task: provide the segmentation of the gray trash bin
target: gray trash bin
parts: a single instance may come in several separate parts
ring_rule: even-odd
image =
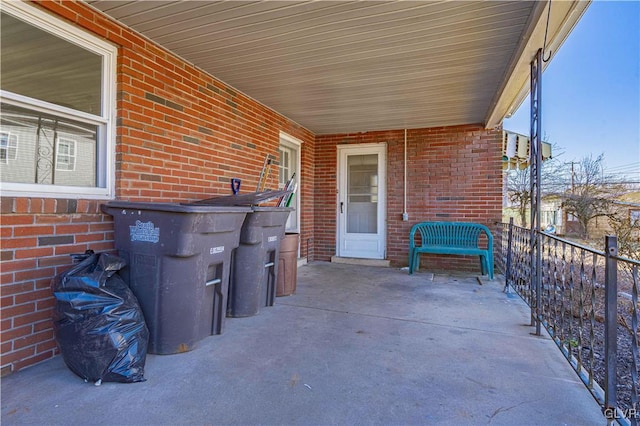
[[[113,216],[115,228],[115,244],[120,256],[127,260],[127,265],[120,274],[139,300],[150,333],[148,352],[156,354],[172,354],[192,350],[197,342],[207,336],[222,333],[226,311],[232,252],[238,247],[241,227],[246,215],[251,209],[247,207],[196,206],[167,203],[146,203],[113,201],[102,206],[102,211]]]
[[[244,317],[256,315],[262,306],[273,306],[275,298],[280,244],[285,232],[286,221],[293,208],[289,207],[253,207],[251,212],[246,215],[240,236],[240,243],[233,256],[229,290],[227,317]]]

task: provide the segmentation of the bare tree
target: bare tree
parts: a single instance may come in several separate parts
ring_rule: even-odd
[[[526,169],[509,170],[507,177],[507,196],[511,204],[517,208],[521,226],[527,227],[527,213],[530,203],[531,192],[530,177],[530,172],[528,168]]]
[[[563,194],[562,208],[568,213],[575,216],[580,225],[580,236],[585,239],[589,239],[589,222],[598,217],[610,217],[612,213],[611,205],[613,196],[619,192],[613,176],[605,176],[603,168],[604,154],[600,154],[597,158],[593,159],[592,155],[586,156],[577,164],[578,167],[573,170],[571,189]]]
[[[640,219],[632,217],[629,212],[629,207],[628,203],[613,203],[609,218],[609,224],[613,230],[618,239],[619,256],[627,257],[631,259],[640,260]]]

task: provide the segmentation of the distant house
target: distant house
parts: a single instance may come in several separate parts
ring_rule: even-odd
[[[634,191],[616,197],[612,202],[612,208],[617,213],[620,218],[628,219],[635,227],[632,237],[640,241],[640,191]],[[593,238],[602,238],[606,235],[614,234],[614,230],[610,226],[609,220],[605,217],[595,218],[590,224],[589,229],[589,235]]]
[[[556,195],[549,195],[547,196],[543,196],[541,201],[540,218],[541,229],[553,229],[555,233],[560,235],[564,234],[564,226],[568,218],[563,217],[561,206],[562,201],[560,197]],[[530,214],[530,209],[527,208],[525,217],[528,223],[524,224],[520,220],[518,207],[507,203],[503,210],[503,221],[507,223],[509,222],[510,218],[514,217],[514,224],[518,226],[529,226]]]
[[[95,184],[96,178],[94,159],[96,155],[96,132],[80,127],[68,126],[53,119],[40,119],[14,111],[3,111],[3,122],[0,134],[0,174],[3,182],[30,183],[87,187]]]

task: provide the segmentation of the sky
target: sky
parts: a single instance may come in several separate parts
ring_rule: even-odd
[[[621,1],[593,1],[559,50],[553,56],[542,76],[542,138],[554,146],[554,157],[568,164],[590,155],[595,158],[603,153],[605,174],[640,182],[640,0]],[[530,99],[527,98],[512,117],[504,120],[503,127],[508,130],[526,135],[530,133]],[[560,156],[555,154],[564,151]]]

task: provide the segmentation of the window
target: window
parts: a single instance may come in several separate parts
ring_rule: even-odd
[[[0,132],[0,162],[8,165],[9,160],[16,160],[17,156],[17,136],[11,134],[7,132]]]
[[[75,165],[76,159],[75,155],[76,149],[76,141],[71,139],[59,138],[57,143],[56,156],[56,170],[65,171],[71,171],[75,170]]]
[[[0,133],[2,137],[0,148],[0,180],[4,192],[27,196],[66,196],[78,198],[110,198],[113,194],[114,135],[112,117],[115,104],[115,64],[117,51],[115,47],[23,2],[5,2],[0,13],[0,60],[2,64],[0,79]],[[19,155],[16,147],[18,139],[21,145]],[[15,160],[14,164],[7,164],[8,160]]]
[[[284,133],[280,133],[279,161],[279,187],[284,187],[287,181],[293,177],[298,185],[291,206],[295,209],[290,214],[286,226],[286,232],[299,232],[300,202],[300,183],[301,179],[300,166],[300,151],[302,142]]]

